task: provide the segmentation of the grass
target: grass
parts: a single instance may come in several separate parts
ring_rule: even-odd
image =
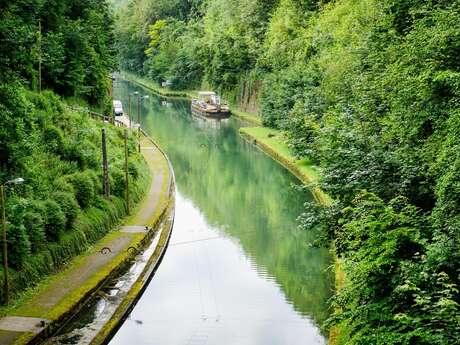
[[[241,135],[258,146],[270,156],[288,169],[298,178],[304,183],[308,185],[313,185],[318,181],[320,175],[317,167],[313,165],[306,159],[298,159],[294,156],[286,143],[282,132],[278,130],[264,127],[246,127],[240,129]],[[331,199],[317,187],[313,186],[311,189],[312,193],[317,201],[326,205],[331,204]]]
[[[348,334],[345,324],[339,324],[341,325],[331,327],[329,334],[329,340],[328,345],[335,345],[342,344],[346,343],[346,341]],[[336,252],[334,248],[331,253],[334,253],[334,261],[335,283],[335,291],[340,291],[344,287],[345,281],[345,274],[342,268],[342,264],[340,259],[335,255]],[[335,311],[340,311],[339,309]]]
[[[272,129],[265,127],[254,127],[252,128],[242,128],[241,131],[268,145],[286,160],[291,161],[302,173],[302,181],[305,183],[309,183],[317,181],[319,177],[319,174],[316,167],[314,166],[306,159],[299,160],[294,156],[286,143],[282,132],[278,130]]]
[[[245,112],[240,110],[234,106],[232,106],[231,109],[232,115],[233,115],[251,124],[258,126],[262,126],[262,120],[260,116]]]
[[[190,90],[184,90],[178,91],[167,88],[160,87],[157,83],[128,72],[124,71],[122,73],[123,78],[129,81],[140,85],[144,87],[161,96],[171,98],[196,98],[198,95],[198,91]]]

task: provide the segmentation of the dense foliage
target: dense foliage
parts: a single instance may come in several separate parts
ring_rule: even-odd
[[[35,284],[46,275],[59,269],[74,256],[81,253],[112,229],[126,213],[124,170],[124,141],[120,130],[107,126],[111,198],[102,197],[101,123],[91,120],[88,115],[69,110],[68,102],[76,102],[108,110],[110,106],[109,94],[111,83],[109,74],[114,66],[112,18],[108,3],[104,0],[59,1],[51,0],[15,0],[0,2],[0,183],[3,184],[17,177],[25,178],[25,183],[20,185],[8,184],[5,189],[6,200],[7,238],[12,290],[18,292]],[[136,149],[135,138],[129,138],[131,189],[134,202],[140,198],[148,180],[148,170]],[[39,94],[39,61],[42,67],[42,90]]]
[[[0,80],[5,81],[18,79],[31,88],[37,90],[39,86],[39,61],[42,60],[42,89],[51,89],[62,95],[82,97],[92,104],[104,105],[108,104],[107,96],[110,85],[109,74],[113,68],[115,59],[113,46],[113,22],[109,6],[105,0],[85,0],[67,1],[45,0],[15,0],[0,2]]]
[[[0,181],[6,181],[19,176],[25,179],[25,183],[20,185],[9,184],[6,188],[6,209],[8,225],[9,263],[13,271],[13,290],[18,291],[37,282],[42,276],[55,270],[64,264],[73,256],[80,253],[111,229],[127,211],[124,201],[125,186],[124,173],[124,140],[122,131],[89,118],[87,114],[70,111],[52,92],[45,92],[40,95],[17,85],[0,85],[0,144]],[[131,189],[134,201],[138,200],[147,181],[147,169],[140,155],[136,151],[137,145],[133,135],[129,141]],[[101,130],[106,127],[108,140],[109,172],[112,199],[105,199],[102,195],[102,177]]]
[[[312,0],[205,0],[197,2],[140,0],[126,2],[118,28],[118,47],[123,68],[145,75],[154,80],[171,79],[174,88],[213,87],[244,106],[256,97],[264,124],[285,131],[290,146],[299,157],[307,157],[322,168],[321,187],[337,202],[312,218],[310,204],[303,220],[304,227],[312,227],[312,220],[321,219],[342,260],[347,279],[345,286],[335,299],[337,313],[330,322],[342,324],[344,344],[455,344],[460,336],[460,264],[460,138],[460,0],[443,0],[391,1],[359,0],[316,1]]]

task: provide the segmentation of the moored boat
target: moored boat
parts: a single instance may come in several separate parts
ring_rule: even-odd
[[[215,92],[207,91],[205,92],[199,92],[198,99],[192,99],[191,107],[192,111],[204,116],[219,118],[226,118],[230,117],[230,110],[228,104],[222,102],[219,96]]]

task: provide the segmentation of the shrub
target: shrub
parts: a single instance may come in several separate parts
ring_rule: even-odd
[[[28,209],[24,214],[23,219],[24,225],[29,238],[31,245],[31,249],[33,253],[38,252],[42,248],[46,241],[46,236],[44,227],[45,225],[45,220],[43,216],[45,214],[45,210],[43,206],[37,201],[32,201]]]
[[[65,230],[66,226],[66,219],[65,214],[55,200],[47,200],[44,204],[45,210],[46,208],[46,213],[45,232],[48,240],[55,241],[59,240],[61,233]]]
[[[103,192],[102,177],[102,173],[101,169],[99,169],[97,174],[95,170],[87,170],[86,172],[91,179],[93,183],[94,187],[94,193],[96,194],[100,194]]]
[[[59,191],[68,193],[75,194],[75,190],[73,186],[69,181],[70,180],[70,176],[63,176],[56,179],[53,184],[55,191]]]
[[[95,194],[95,186],[93,180],[88,172],[84,172],[82,173],[75,173],[70,177],[70,181],[73,186],[75,190],[75,196],[77,201],[81,208],[85,208],[89,206]]]
[[[60,129],[59,129],[54,126],[49,126],[45,128],[43,135],[43,140],[46,145],[46,147],[49,151],[57,154],[61,154],[64,150],[64,144],[63,135]]]
[[[52,194],[52,198],[59,204],[66,217],[66,229],[69,229],[72,225],[80,209],[78,202],[75,198],[74,194],[66,192],[56,192]]]
[[[79,142],[67,142],[64,146],[62,154],[63,158],[68,161],[78,163],[80,169],[92,169],[97,168],[100,162],[98,157],[99,151],[95,145],[87,140]]]
[[[9,263],[12,268],[16,269],[20,269],[24,263],[27,257],[31,250],[31,245],[24,226],[21,224],[17,225],[10,222],[7,229],[8,245],[8,251]]]
[[[125,188],[125,176],[124,172],[120,169],[116,167],[112,167],[110,170],[110,176],[111,194],[118,196],[123,196],[123,195]]]
[[[137,179],[139,176],[139,164],[131,161],[129,161],[128,164],[128,170],[130,177],[134,178],[132,179]]]

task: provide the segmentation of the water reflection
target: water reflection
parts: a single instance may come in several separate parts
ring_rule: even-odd
[[[312,196],[291,186],[297,182],[291,175],[251,145],[245,143],[238,135],[238,124],[236,120],[214,121],[191,116],[188,101],[166,101],[152,95],[141,107],[141,125],[159,142],[168,154],[175,169],[178,188],[176,219],[171,245],[159,270],[128,320],[112,340],[114,344],[324,344],[325,340],[317,327],[328,315],[327,302],[331,290],[330,259],[327,251],[308,247],[312,234],[297,229],[296,219],[302,210],[302,204]],[[126,105],[127,95],[138,88],[122,82],[116,92]]]

